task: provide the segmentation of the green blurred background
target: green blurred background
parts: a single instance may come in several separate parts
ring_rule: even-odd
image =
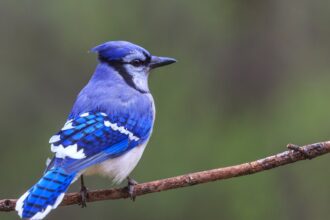
[[[36,182],[44,170],[46,158],[50,156],[49,137],[61,128],[77,94],[91,76],[96,64],[96,55],[87,52],[90,48],[105,41],[122,39],[137,43],[157,55],[171,56],[179,59],[178,63],[154,72],[149,81],[156,103],[157,115],[153,136],[143,157],[132,176],[142,182],[249,161],[285,150],[286,143],[305,144],[330,139],[329,109],[330,77],[330,54],[329,1],[287,0],[267,1],[212,0],[160,1],[153,0],[133,1],[15,1],[0,1],[0,114],[1,118],[0,129],[1,146],[0,163],[0,198],[16,198]],[[89,203],[87,210],[76,206],[60,208],[50,214],[48,219],[226,219],[234,220],[277,219],[330,219],[330,175],[326,170],[329,165],[329,155],[310,161],[302,162],[254,175],[138,197],[135,203],[128,200],[108,201]],[[90,189],[110,187],[108,179],[97,177],[88,177],[86,181]],[[18,219],[16,213],[0,213],[0,219]],[[77,183],[70,190],[77,190]]]

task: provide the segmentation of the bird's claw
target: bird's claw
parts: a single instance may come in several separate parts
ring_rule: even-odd
[[[310,155],[306,150],[306,149],[303,148],[298,145],[293,144],[289,144],[288,143],[287,148],[294,151],[299,152],[307,159],[311,160],[313,158]]]
[[[133,179],[129,177],[127,177],[128,184],[127,189],[128,187],[128,192],[131,200],[134,202],[136,198],[136,196],[134,190],[135,185],[136,185],[139,183]]]

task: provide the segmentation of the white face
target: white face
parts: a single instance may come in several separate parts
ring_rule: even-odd
[[[132,80],[136,87],[137,88],[142,91],[147,92],[149,91],[148,84],[148,77],[150,69],[148,63],[147,57],[142,52],[138,51],[134,51],[134,53],[132,53],[126,56],[123,60],[125,62],[124,67],[128,75],[129,74],[132,78]]]

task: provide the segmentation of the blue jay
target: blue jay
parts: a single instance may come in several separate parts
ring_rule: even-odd
[[[151,135],[155,118],[155,108],[153,98],[149,90],[148,83],[149,72],[155,68],[174,63],[177,60],[170,58],[153,56],[145,49],[129,42],[121,41],[110,41],[95,47],[91,51],[98,54],[99,63],[91,79],[79,94],[65,124],[59,132],[50,138],[51,150],[55,155],[47,167],[42,178],[17,200],[16,209],[21,218],[35,220],[43,219],[49,212],[60,204],[69,186],[78,178],[84,174],[100,174],[110,177],[114,183],[119,183],[126,179],[139,161]],[[83,184],[81,190],[87,190]],[[133,181],[129,181],[132,187]]]

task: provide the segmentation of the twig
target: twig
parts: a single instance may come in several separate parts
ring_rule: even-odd
[[[329,141],[306,145],[300,147],[296,145],[290,144],[287,146],[290,150],[278,154],[254,161],[237,165],[221,168],[187,174],[175,177],[148,182],[135,185],[134,190],[134,195],[138,196],[163,191],[205,183],[213,181],[227,179],[235,177],[257,173],[302,160],[314,158],[330,152],[330,141]],[[124,188],[96,190],[88,192],[88,197],[87,202],[91,202],[114,199],[129,198],[127,187]],[[61,205],[62,206],[72,205],[80,203],[81,199],[79,192],[67,193]],[[13,211],[15,207],[16,201],[15,199],[4,199],[0,201],[0,211]]]

